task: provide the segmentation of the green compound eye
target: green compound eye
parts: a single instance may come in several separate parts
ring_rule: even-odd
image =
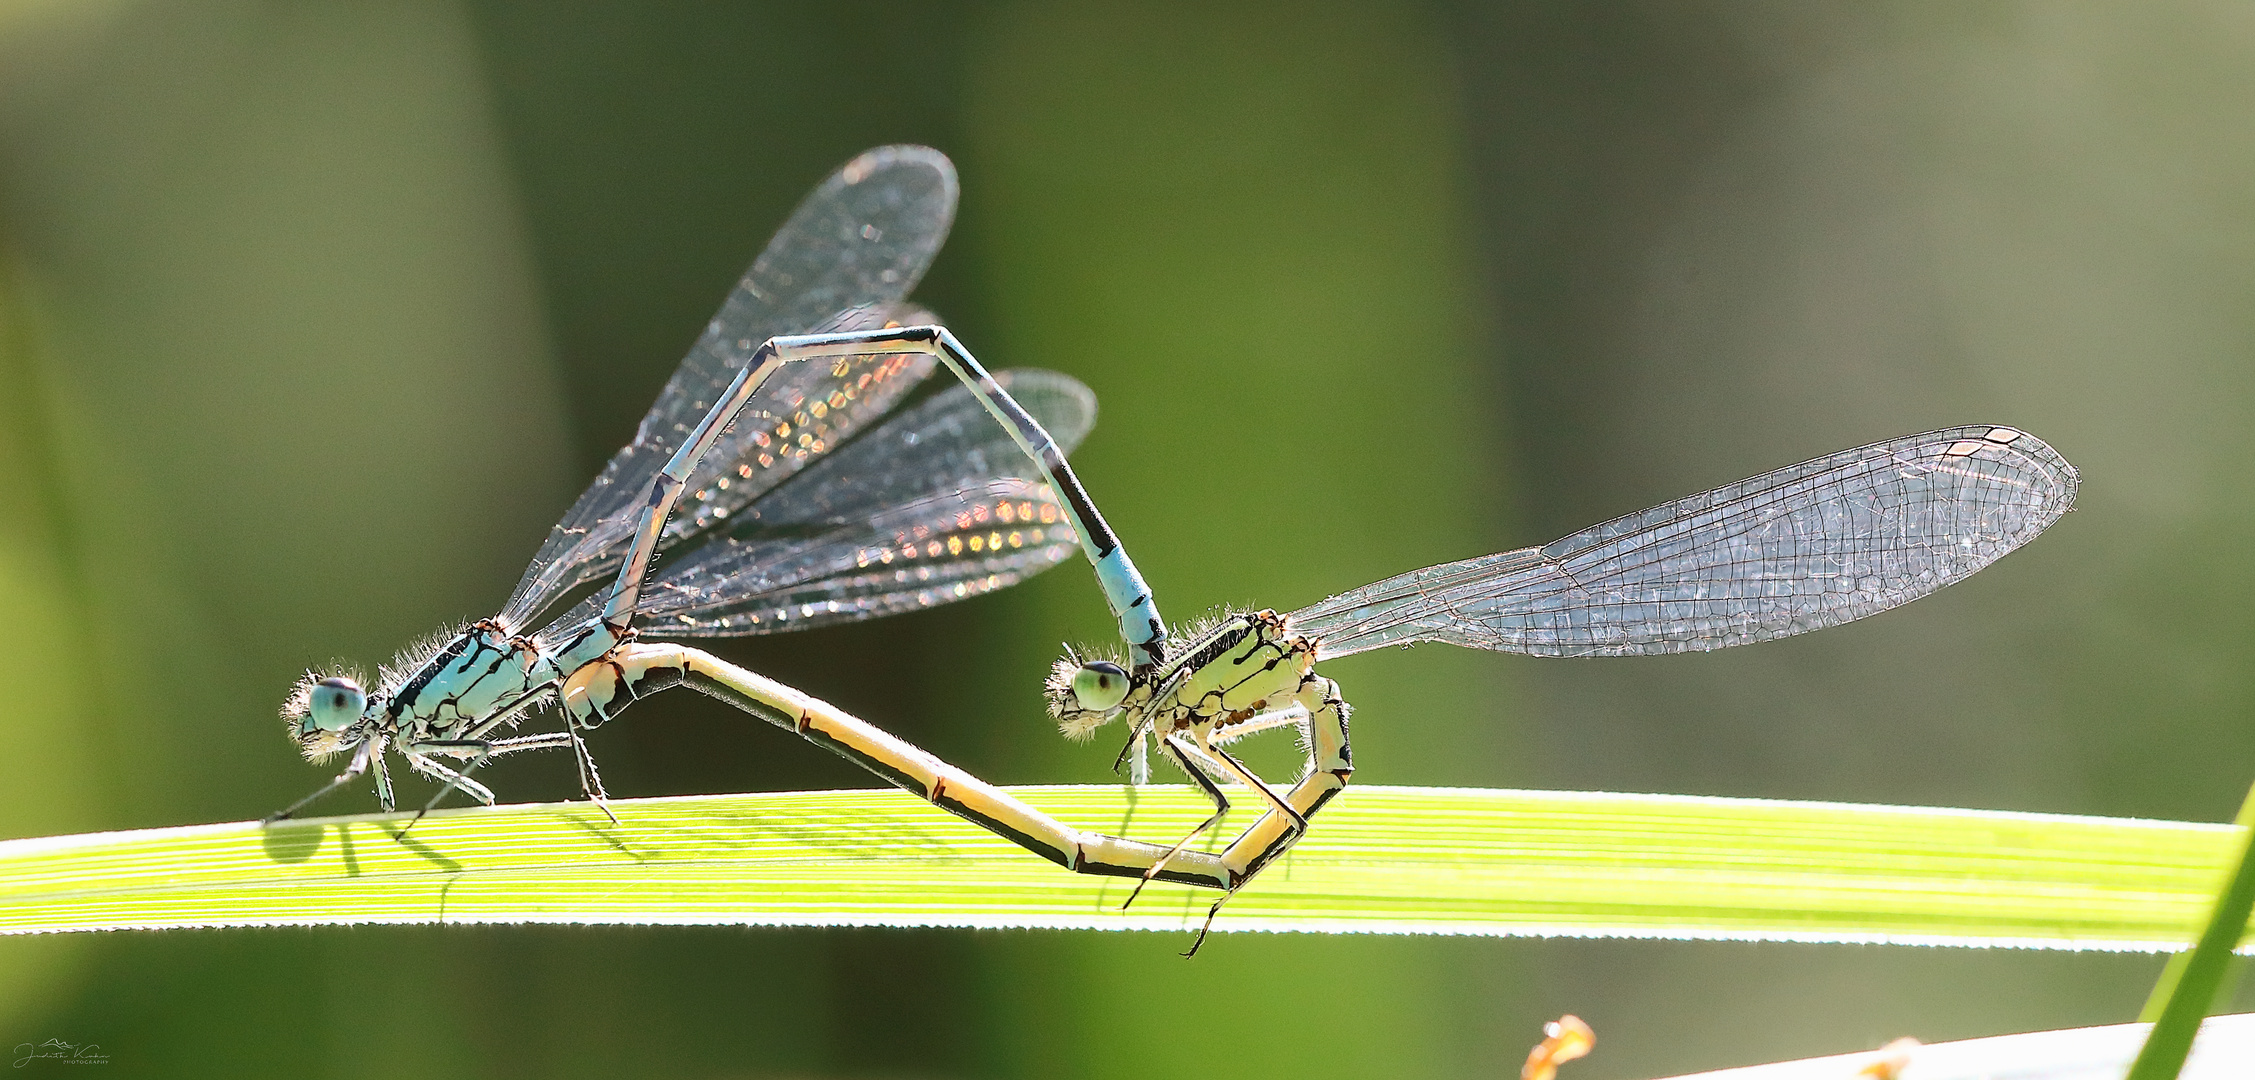
[[[1104,661],[1092,661],[1083,665],[1073,676],[1071,688],[1078,705],[1084,710],[1102,712],[1117,708],[1128,692],[1130,681],[1127,671],[1116,664]]]
[[[352,680],[340,677],[321,680],[312,687],[305,725],[308,729],[329,732],[341,732],[360,719],[368,701],[365,692]]]

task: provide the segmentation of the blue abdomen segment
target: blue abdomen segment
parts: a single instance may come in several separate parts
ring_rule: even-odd
[[[1138,667],[1164,661],[1164,632],[1150,590],[1124,549],[1116,544],[1111,551],[1092,563],[1109,606],[1117,615],[1123,639],[1134,653],[1132,660]]]

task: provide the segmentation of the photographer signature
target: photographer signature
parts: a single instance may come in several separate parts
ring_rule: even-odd
[[[49,1039],[39,1043],[20,1043],[14,1049],[13,1067],[22,1068],[34,1060],[49,1059],[58,1059],[70,1064],[108,1064],[108,1056],[99,1052],[97,1044],[72,1044],[59,1039]]]

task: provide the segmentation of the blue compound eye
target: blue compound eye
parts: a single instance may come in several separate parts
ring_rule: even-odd
[[[313,686],[310,693],[309,708],[305,721],[307,729],[334,733],[343,731],[361,718],[368,702],[365,691],[351,679],[336,677],[321,680]]]
[[[1077,703],[1083,710],[1101,712],[1117,708],[1128,692],[1131,680],[1127,671],[1118,665],[1105,661],[1090,661],[1082,666],[1073,676],[1071,688]]]

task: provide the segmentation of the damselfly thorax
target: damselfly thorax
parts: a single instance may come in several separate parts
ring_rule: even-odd
[[[373,701],[400,737],[406,740],[479,738],[543,703],[569,673],[602,657],[631,635],[598,621],[551,647],[532,636],[514,633],[497,620],[485,619],[471,624],[455,636],[440,643],[388,700]]]
[[[1270,610],[1230,614],[1191,638],[1181,652],[1142,682],[1147,702],[1124,702],[1130,712],[1140,711],[1153,735],[1199,731],[1228,736],[1264,715],[1296,707],[1314,681],[1315,643],[1290,631],[1281,616]]]

